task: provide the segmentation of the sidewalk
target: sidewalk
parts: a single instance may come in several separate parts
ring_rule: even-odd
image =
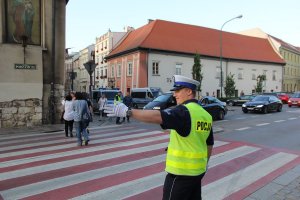
[[[256,191],[246,198],[246,200],[300,200],[300,166],[297,166],[292,169],[276,178],[266,185]],[[64,130],[64,124],[55,124],[53,125],[44,125],[36,127],[11,128],[0,128],[0,134],[11,134],[34,133],[43,133],[55,132]],[[97,117],[90,125],[90,128],[102,126],[115,126],[115,119],[110,120],[106,119],[103,121],[99,121]],[[214,127],[214,133],[218,133],[223,131],[222,128]],[[131,124],[141,123],[131,119]]]

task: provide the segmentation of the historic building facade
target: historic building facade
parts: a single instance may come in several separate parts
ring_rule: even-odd
[[[0,21],[2,29],[0,29],[0,68],[1,72],[0,77],[0,127],[31,126],[58,122],[60,117],[60,109],[62,96],[64,95],[64,70],[65,34],[61,34],[65,32],[65,9],[68,1],[52,0],[40,0],[22,1],[0,0]]]
[[[192,77],[192,67],[194,63],[194,54],[200,54],[201,60],[203,77],[202,86],[202,93],[212,95],[221,96],[221,70],[223,75],[223,86],[225,86],[226,76],[233,73],[236,85],[236,95],[242,91],[246,94],[253,93],[259,75],[266,75],[263,91],[282,91],[283,67],[285,64],[284,60],[276,53],[268,41],[269,40],[246,36],[227,32],[223,32],[223,47],[222,70],[220,63],[220,31],[203,27],[171,22],[160,20],[155,20],[129,33],[111,53],[106,58],[108,62],[108,78],[115,79],[116,87],[120,88],[123,93],[137,87],[159,87],[165,92],[171,88],[173,83],[172,78],[174,74],[179,74]]]
[[[242,34],[257,37],[269,39],[268,40],[273,47],[276,52],[285,60],[286,64],[283,69],[283,84],[282,91],[287,92],[291,92],[300,91],[300,52],[299,48],[280,39],[268,34],[264,32],[260,29],[258,28],[254,28],[256,29],[252,29],[240,32]]]

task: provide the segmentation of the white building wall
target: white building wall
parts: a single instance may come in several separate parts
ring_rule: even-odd
[[[245,94],[251,94],[257,84],[257,81],[252,79],[253,72],[256,76],[265,74],[264,73],[265,70],[266,74],[266,79],[267,79],[263,88],[264,92],[270,92],[272,91],[277,92],[282,91],[282,88],[283,66],[273,64],[257,63],[252,63],[234,62],[231,62],[227,63],[227,69],[226,69],[228,73],[234,74],[234,79],[236,83],[236,88],[239,92],[243,90]],[[239,77],[238,72],[242,72],[242,79],[237,78]],[[273,80],[273,70],[275,73],[275,80]]]
[[[274,91],[281,91],[282,87],[282,66],[273,64],[257,63],[253,63],[232,61],[228,63],[223,61],[223,86],[225,86],[226,75],[230,73],[235,74],[234,78],[238,92],[239,94],[242,89],[245,94],[251,94],[253,89],[256,85],[256,80],[252,80],[252,70],[256,69],[256,76],[264,74],[263,73],[265,69],[267,78],[264,90],[268,92],[272,90]],[[149,53],[148,62],[148,87],[160,87],[163,92],[167,92],[172,88],[173,84],[172,78],[175,73],[175,69],[176,63],[182,63],[181,75],[186,76],[192,78],[192,67],[194,63],[194,57],[188,57],[188,56],[164,54],[153,53]],[[207,58],[201,57],[202,71],[203,75],[202,86],[202,96],[209,92],[209,96],[213,94],[217,95],[217,90],[220,90],[220,68],[217,67],[221,65],[220,64],[219,59]],[[152,75],[152,64],[153,60],[159,62],[159,75]],[[242,69],[243,74],[242,79],[238,79],[238,75],[239,69]],[[273,71],[276,71],[276,80],[272,80]],[[225,96],[224,91],[223,87],[223,96]]]

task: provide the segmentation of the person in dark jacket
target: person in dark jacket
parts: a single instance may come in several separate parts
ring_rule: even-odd
[[[127,94],[123,99],[123,103],[129,108],[131,108],[133,106],[133,102],[130,92],[127,92]],[[127,120],[127,122],[130,122],[130,116],[126,116]],[[125,116],[123,119],[123,123],[125,120]]]

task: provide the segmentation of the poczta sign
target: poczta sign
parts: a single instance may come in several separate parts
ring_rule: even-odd
[[[15,69],[25,69],[36,70],[36,65],[34,64],[15,64]]]

